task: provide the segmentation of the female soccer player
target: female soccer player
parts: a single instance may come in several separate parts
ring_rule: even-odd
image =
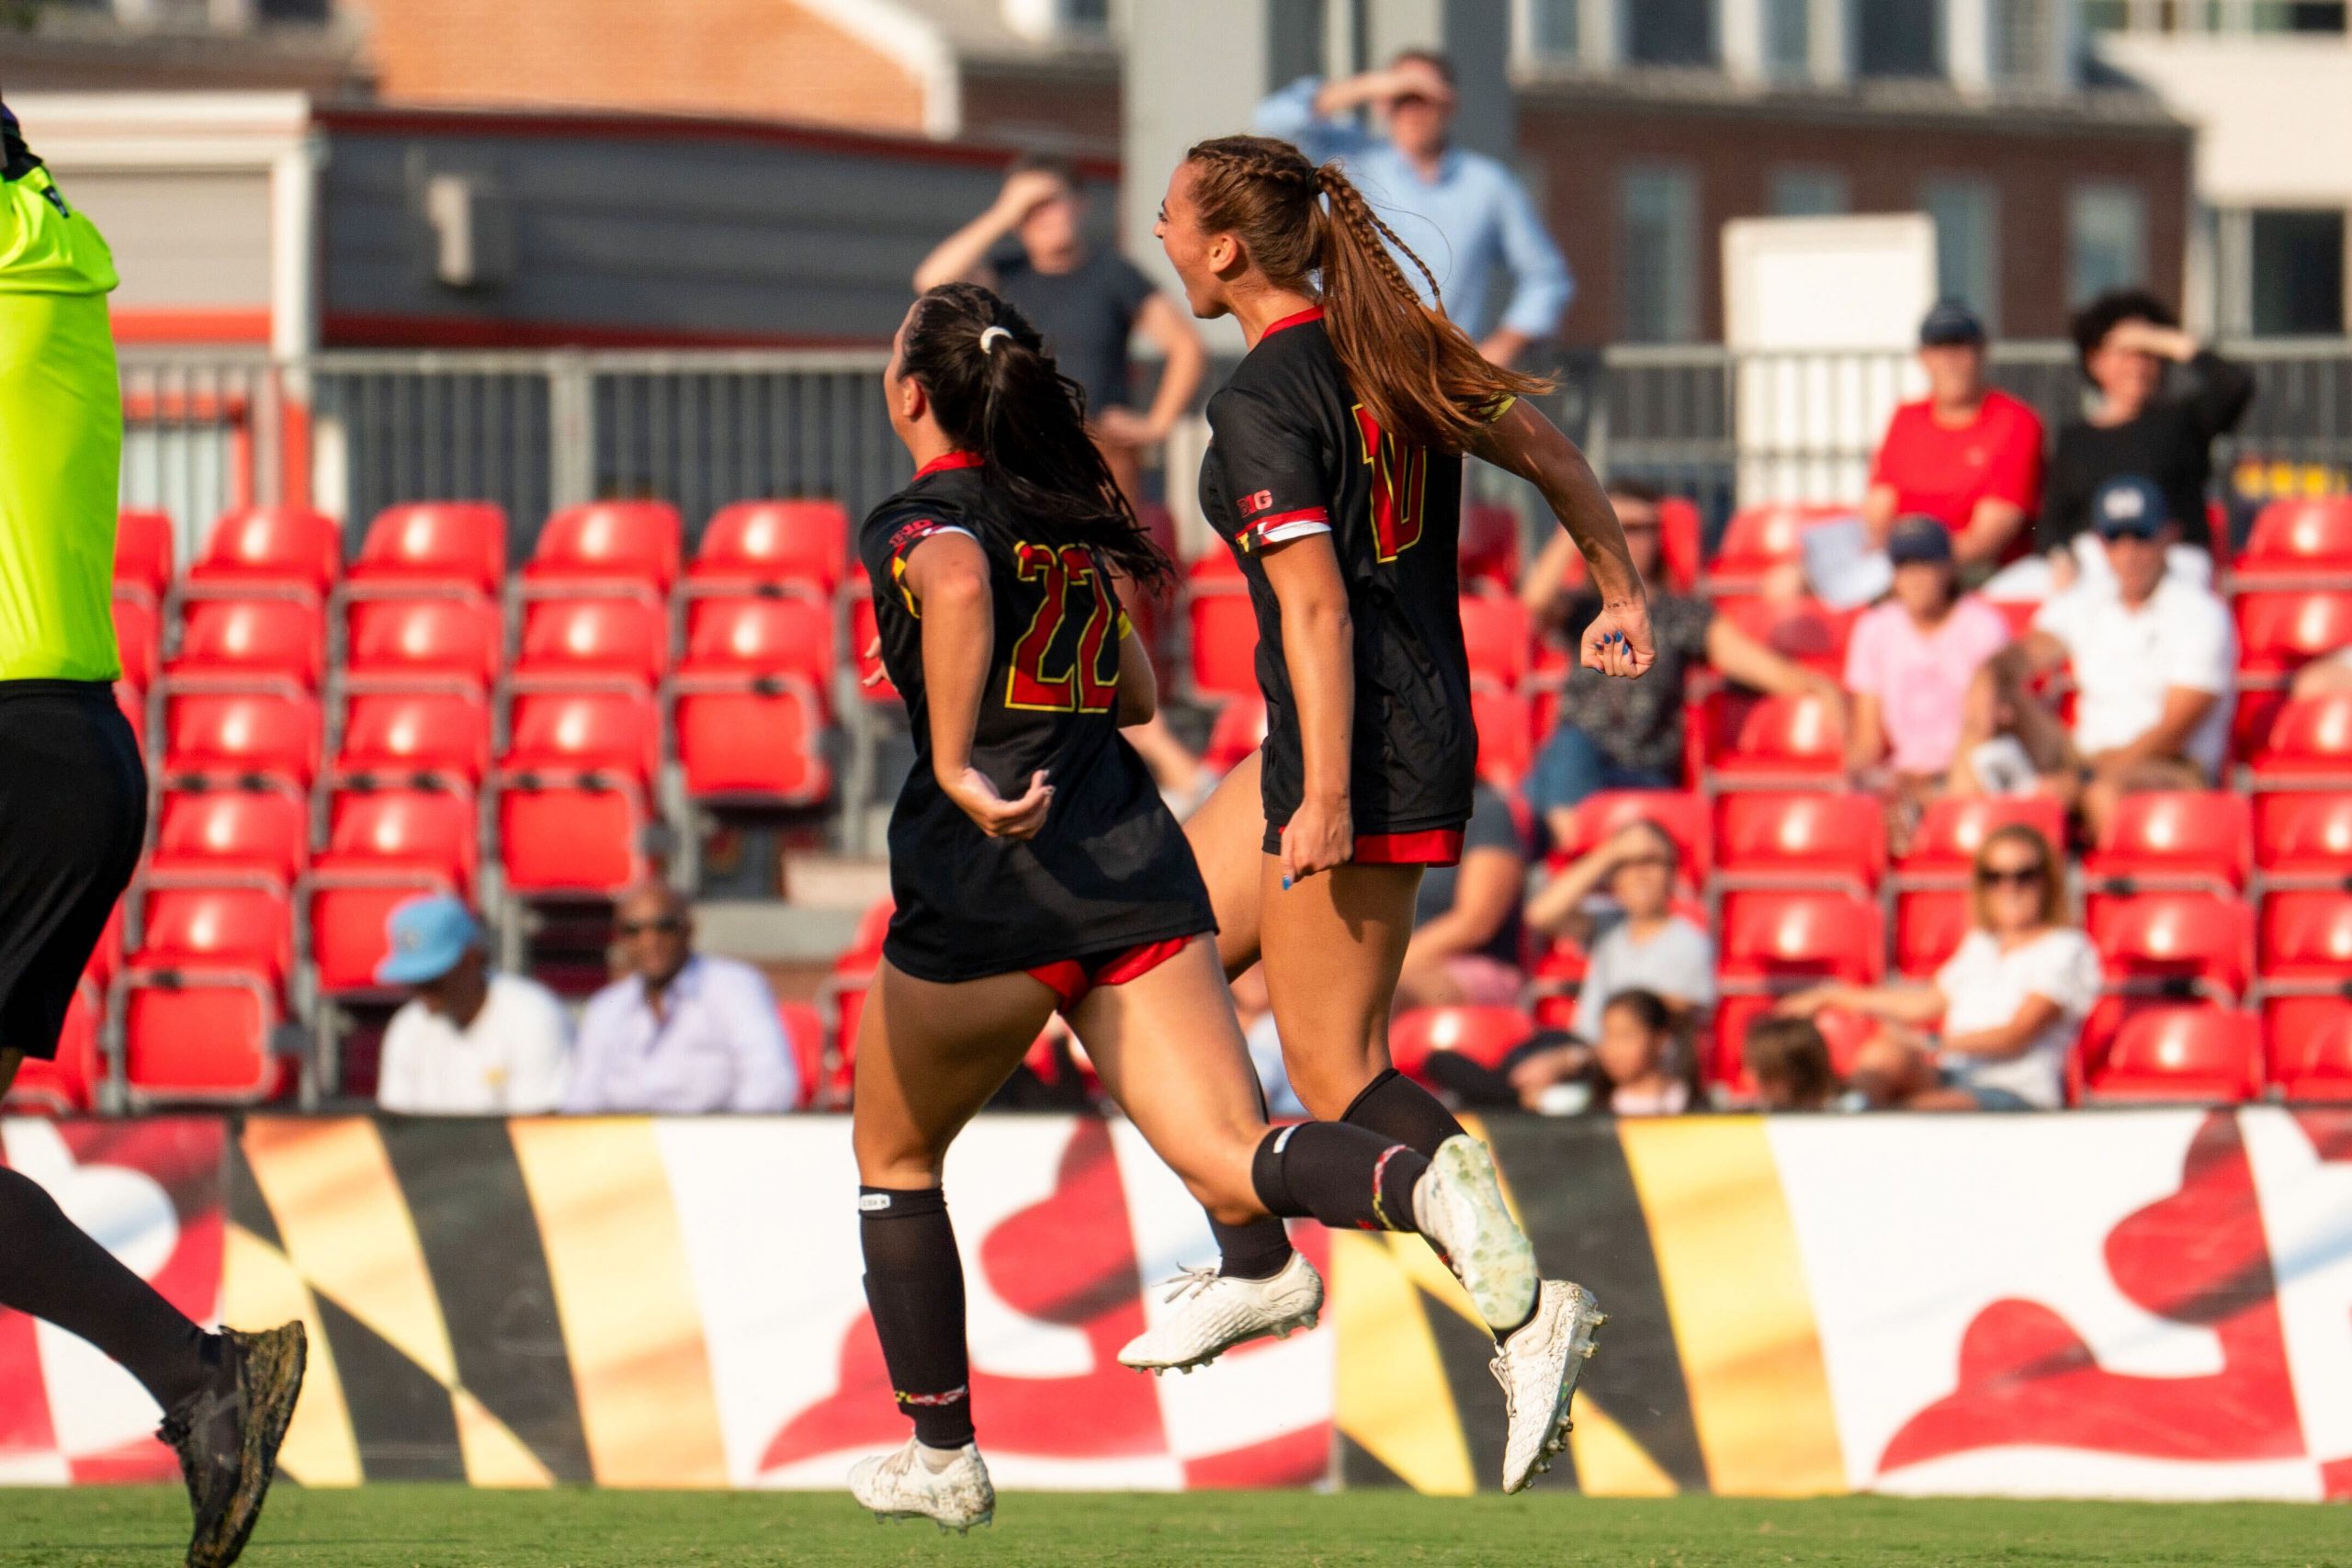
[[[1463,1132],[1439,1101],[1390,1066],[1385,1032],[1423,866],[1454,863],[1471,807],[1476,750],[1458,597],[1456,557],[1464,454],[1474,454],[1535,484],[1587,558],[1604,606],[1582,638],[1582,662],[1611,675],[1636,676],[1653,660],[1644,593],[1611,506],[1577,449],[1522,397],[1544,383],[1487,364],[1468,338],[1416,296],[1390,249],[1415,262],[1334,164],[1317,167],[1286,141],[1237,135],[1195,144],[1170,180],[1157,230],[1196,316],[1237,318],[1250,351],[1207,408],[1214,439],[1200,477],[1201,505],[1239,558],[1259,621],[1258,676],[1269,705],[1269,734],[1255,764],[1235,770],[1187,828],[1210,890],[1229,975],[1262,958],[1291,1082],[1310,1111],[1428,1151]],[[1190,1366],[1317,1310],[1321,1287],[1278,1225],[1219,1226],[1220,1276],[1121,1354],[1135,1367]],[[1502,1483],[1516,1491],[1559,1445],[1573,1384],[1600,1314],[1579,1287],[1548,1281],[1528,1323],[1506,1325],[1495,1368],[1511,1415]]]
[[[1216,953],[1209,899],[1181,830],[1118,727],[1145,721],[1156,706],[1150,666],[1107,583],[1114,568],[1145,583],[1169,572],[1087,435],[1079,398],[1020,314],[985,288],[958,282],[923,294],[903,321],[884,383],[893,426],[920,465],[914,482],[865,520],[859,546],[875,593],[884,666],[905,696],[918,754],[889,828],[895,911],[858,1041],[854,1117],[866,1292],[898,1401],[916,1427],[904,1449],[861,1461],[850,1478],[857,1500],[884,1517],[926,1517],[960,1530],[991,1517],[994,1496],[975,1443],[967,1385],[962,1272],[939,1181],[948,1144],[1007,1077],[1057,1006],[1082,1038],[1105,1087],[1204,1207],[1227,1222],[1308,1213],[1337,1226],[1420,1231],[1454,1258],[1478,1310],[1498,1325],[1523,1318],[1537,1293],[1532,1248],[1509,1216],[1487,1151],[1465,1135],[1423,1156],[1359,1126],[1267,1127]]]

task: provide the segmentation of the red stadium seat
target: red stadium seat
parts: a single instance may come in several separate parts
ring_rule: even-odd
[[[1714,1014],[1712,1060],[1706,1065],[1707,1078],[1726,1086],[1738,1100],[1753,1100],[1757,1089],[1743,1059],[1746,1032],[1755,1020],[1770,1012],[1777,999],[1764,995],[1732,996],[1723,999]],[[1881,1026],[1875,1018],[1831,1008],[1815,1014],[1814,1021],[1829,1050],[1832,1070],[1841,1081],[1851,1074],[1864,1048],[1879,1035]]]
[[[155,600],[118,591],[112,598],[112,619],[125,682],[143,691],[153,687],[160,671],[162,637],[160,617]]]
[[[249,879],[233,883],[153,874],[141,891],[142,941],[127,964],[132,970],[230,970],[263,977],[276,992],[290,970],[295,942],[291,895],[286,887]]]
[[[641,785],[651,784],[661,754],[661,716],[651,697],[630,690],[533,691],[517,692],[510,712],[510,743],[500,765],[503,773],[612,773]]]
[[[2249,803],[2244,795],[2216,792],[2152,792],[2123,795],[2084,863],[2085,876],[2096,881],[2149,886],[2211,886],[2218,890],[2244,888],[2252,861],[2252,821]]]
[[[1837,611],[1811,598],[1788,603],[1745,595],[1720,598],[1717,609],[1751,639],[1791,660],[1842,682],[1848,645],[1863,606]]]
[[[124,901],[118,899],[102,931],[85,968],[85,978],[103,987],[119,968],[124,955]]]
[[[1193,563],[1184,589],[1191,652],[1188,684],[1194,698],[1212,703],[1232,696],[1259,694],[1255,660],[1258,638],[1257,625],[1245,578],[1227,552],[1221,548]]]
[[[1459,580],[1464,588],[1501,594],[1515,593],[1521,570],[1521,537],[1518,515],[1510,507],[1491,503],[1469,502],[1462,508],[1459,544]]]
[[[64,1115],[84,1113],[94,1110],[98,1087],[106,1080],[107,1069],[99,1041],[105,1016],[105,999],[98,987],[85,979],[77,988],[61,1030],[54,1059],[23,1058],[0,1109],[10,1115],[35,1114]]]
[[[1459,610],[1472,679],[1485,679],[1514,691],[1527,678],[1532,660],[1534,637],[1527,612],[1515,597],[1464,595],[1460,598]]]
[[[658,683],[668,668],[669,624],[663,606],[643,599],[537,599],[524,610],[516,678],[543,682],[552,680],[627,681],[648,686]]]
[[[2352,997],[2332,994],[2273,998],[2266,1002],[2262,1014],[2266,1046],[2267,1077],[2288,1100],[2352,1101]]]
[[[2340,886],[2352,876],[2352,792],[2270,792],[2253,798],[2256,862],[2265,878],[2270,881],[2316,879]]]
[[[340,525],[322,513],[298,507],[262,507],[230,513],[218,521],[201,556],[190,566],[189,582],[205,587],[300,593],[322,601],[339,580],[343,565]]]
[[[690,592],[733,592],[762,585],[801,584],[820,597],[830,598],[847,575],[850,521],[844,506],[834,500],[743,501],[720,509],[707,525],[687,575]]]
[[[1507,793],[1516,790],[1532,767],[1535,746],[1532,708],[1527,700],[1516,693],[1478,681],[1472,687],[1471,708],[1478,745],[1477,763],[1480,773]]]
[[[1743,693],[1717,692],[1706,697],[1698,719],[1702,762],[1707,772],[1740,786],[1782,777],[1795,781],[1843,778],[1844,737],[1837,708],[1826,695],[1811,692],[1792,696],[1758,696]]]
[[[314,863],[314,873],[366,871],[424,874],[447,883],[461,896],[471,897],[480,853],[476,803],[462,792],[397,787],[337,790],[328,803],[327,846]]]
[[[2352,787],[2352,692],[2284,703],[2275,707],[2248,704],[2267,722],[2242,733],[2239,754],[2244,757],[2257,786],[2331,781]]]
[[[2055,797],[2038,795],[2020,796],[1937,797],[1928,804],[1897,870],[1901,879],[1964,878],[1972,873],[1974,856],[1985,839],[1997,828],[2015,822],[2036,829],[2054,852],[2062,852],[2065,841],[2065,810]]]
[[[151,606],[160,604],[172,584],[175,551],[174,525],[168,513],[149,510],[126,510],[118,514],[113,580],[118,592],[127,591],[146,600]]]
[[[1401,1013],[1391,1022],[1388,1046],[1397,1070],[1419,1077],[1432,1051],[1455,1052],[1489,1067],[1499,1067],[1506,1057],[1533,1036],[1534,1025],[1528,1016],[1515,1008],[1496,1006],[1449,1006],[1415,1009]]]
[[[529,774],[503,782],[496,804],[497,831],[507,890],[526,897],[609,897],[644,878],[647,867],[640,842],[648,818],[642,793],[632,784],[549,783]]]
[[[128,682],[116,682],[112,688],[119,709],[130,726],[138,750],[143,760],[148,754],[147,735],[148,726],[147,694]]]
[[[167,775],[222,779],[269,778],[306,791],[318,772],[322,736],[321,714],[315,698],[292,693],[188,691],[170,694],[164,705],[165,740],[162,769]]]
[[[832,773],[820,748],[825,710],[814,686],[798,675],[736,678],[713,686],[704,678],[681,677],[673,715],[677,751],[689,795],[704,802],[797,807],[824,801],[831,793]]]
[[[659,502],[605,502],[563,509],[548,519],[523,574],[526,590],[550,590],[577,595],[591,582],[601,592],[636,590],[656,599],[665,599],[680,572],[682,525],[676,508]]]
[[[2238,627],[2242,679],[2248,683],[2281,683],[2294,670],[2310,661],[2352,644],[2352,591],[2339,590],[2260,591],[2240,594],[2233,603]]]
[[[1748,881],[1837,882],[1864,892],[1875,886],[1886,870],[1887,850],[1883,810],[1876,796],[1845,793],[1756,791],[1727,794],[1716,802],[1713,841],[1719,873],[1728,878]]]
[[[317,688],[325,668],[326,640],[324,618],[314,601],[200,599],[185,604],[178,649],[165,669],[172,682],[285,681],[311,690]]]
[[[1873,983],[1884,973],[1884,944],[1881,914],[1874,901],[1850,892],[1816,890],[1736,890],[1724,895],[1720,924],[1720,974],[1726,984],[1750,990],[1823,979]]]
[[[2339,984],[2352,979],[2352,893],[2342,888],[2273,892],[2261,902],[2258,931],[2259,970],[2266,985],[2288,980]]]
[[[309,816],[305,798],[287,788],[265,790],[171,790],[162,799],[150,865],[156,874],[244,874],[290,886],[309,860]]]
[[[392,990],[377,984],[373,972],[388,953],[387,923],[393,909],[420,896],[457,892],[452,885],[424,874],[394,871],[367,872],[339,870],[316,876],[308,886],[305,907],[315,986],[320,996],[345,998],[383,997]]]
[[[364,599],[353,601],[348,609],[345,669],[354,679],[368,682],[405,683],[458,682],[484,689],[494,683],[504,662],[504,624],[499,605],[490,598],[469,595],[446,597]]]
[[[2283,499],[2268,502],[2256,513],[2246,543],[2232,567],[2233,585],[2240,587],[2320,578],[2352,578],[2352,496]]]
[[[230,972],[190,972],[132,975],[126,982],[123,999],[125,1077],[134,1103],[185,1100],[256,1102],[275,1097],[286,1082],[285,1062],[271,1053],[272,1037],[279,1020],[278,1003],[269,988],[252,976]]]
[[[822,701],[831,693],[837,667],[836,633],[831,605],[804,597],[714,597],[694,601],[687,609],[685,656],[679,669],[680,679],[788,675],[805,680]]]
[[[491,502],[435,502],[393,506],[379,513],[370,525],[347,577],[354,588],[427,591],[494,595],[502,592],[506,572],[507,516],[502,507]]]
[[[1573,840],[1558,845],[1554,858],[1556,864],[1596,849],[1629,823],[1645,820],[1662,829],[1676,844],[1680,854],[1679,880],[1692,891],[1703,886],[1713,871],[1713,829],[1706,799],[1700,795],[1668,791],[1609,791],[1589,796],[1576,807]]]
[[[2110,998],[2099,1003],[2085,1024],[2078,1053],[2080,1079],[2086,1099],[2109,1101],[2236,1102],[2253,1098],[2260,1089],[2262,1066],[2256,1022],[2252,1014],[2209,1004]]]
[[[1961,886],[1921,886],[1898,891],[1894,899],[1894,961],[1897,971],[1907,978],[1931,977],[1957,950],[1972,927],[1971,892]]]
[[[445,691],[356,691],[347,702],[341,748],[334,766],[337,778],[390,780],[431,776],[477,788],[489,771],[492,716],[487,701],[478,690],[457,689]]]
[[[1216,712],[1202,760],[1207,767],[1221,774],[1229,771],[1258,752],[1267,733],[1268,709],[1261,694],[1253,693],[1234,697]]]
[[[1742,508],[1729,518],[1715,558],[1706,566],[1705,578],[1710,592],[1750,592],[1766,573],[1776,568],[1799,563],[1802,558],[1801,535],[1807,529],[1831,520],[1854,514],[1854,506],[1832,504],[1770,503]]]
[[[2244,994],[2253,971],[2254,934],[2253,912],[2236,897],[2194,892],[2163,892],[2124,896],[2095,895],[2088,899],[2086,928],[2099,952],[2109,989],[2176,990],[2186,983],[2235,998]]]
[[[875,647],[878,625],[865,579],[854,578],[848,600],[850,637],[848,646],[860,679],[859,689],[863,702],[878,706],[900,701],[896,686],[889,680],[878,652],[869,655],[867,650]]]

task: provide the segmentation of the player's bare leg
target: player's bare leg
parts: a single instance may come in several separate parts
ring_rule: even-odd
[[[1259,962],[1261,931],[1261,866],[1264,813],[1261,788],[1261,759],[1254,752],[1223,777],[1207,800],[1183,823],[1187,840],[1207,887],[1217,925],[1217,953],[1227,978],[1238,976]]]

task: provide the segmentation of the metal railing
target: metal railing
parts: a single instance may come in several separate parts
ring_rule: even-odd
[[[861,514],[907,479],[910,465],[889,429],[878,388],[883,352],[453,353],[331,352],[291,362],[253,353],[201,355],[135,346],[122,352],[126,423],[124,503],[169,511],[187,548],[220,513],[242,504],[303,502],[345,519],[354,537],[383,506],[416,500],[488,499],[506,507],[522,553],[551,509],[603,497],[661,497],[680,506],[692,539],[715,510],[737,499],[826,494]],[[1608,473],[1637,475],[1699,500],[1712,525],[1747,501],[1857,499],[1890,403],[1917,390],[1907,354],[1839,352],[1734,355],[1718,346],[1621,346],[1569,363],[1550,408]],[[2250,493],[2344,488],[2352,468],[2352,341],[2267,339],[2224,348],[2253,369],[2261,390],[2242,428],[2222,446],[2222,467]],[[1993,379],[2034,405],[2053,427],[2079,412],[2082,384],[2068,344],[2005,344],[1993,354]],[[1201,446],[1198,431],[1172,445],[1167,497],[1181,519],[1193,512],[1188,464]]]

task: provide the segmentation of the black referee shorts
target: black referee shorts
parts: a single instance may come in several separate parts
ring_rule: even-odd
[[[147,784],[133,734],[107,685],[68,682],[0,682],[0,1050],[53,1059],[65,1016],[95,946],[139,859],[145,829]]]

